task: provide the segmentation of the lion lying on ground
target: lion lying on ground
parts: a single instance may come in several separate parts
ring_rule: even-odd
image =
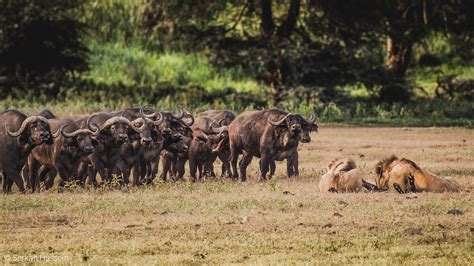
[[[404,158],[400,159],[397,156],[393,155],[378,162],[375,167],[376,176],[376,184],[379,189],[387,190],[394,189],[399,193],[418,192],[434,192],[438,193],[447,192],[459,192],[461,189],[460,185],[455,181],[450,178],[439,177],[427,171],[423,170],[412,161]]]
[[[361,191],[363,187],[367,188],[369,190],[377,190],[377,187],[363,180],[361,173],[356,168],[356,164],[352,159],[348,158],[337,158],[330,162],[328,166],[328,172],[322,176],[319,184],[319,188],[320,192],[356,192]]]

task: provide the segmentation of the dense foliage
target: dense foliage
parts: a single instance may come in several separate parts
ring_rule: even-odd
[[[276,105],[287,107],[297,103],[313,106],[336,104],[341,110],[352,112],[353,104],[360,103],[364,106],[380,106],[383,102],[456,101],[456,105],[466,106],[469,115],[473,92],[474,67],[473,54],[473,0],[364,0],[360,1],[292,0],[199,1],[139,0],[24,1],[0,0],[0,89],[3,96],[30,101],[49,101],[53,98],[63,101],[109,101],[109,97],[121,102],[154,104],[165,101],[176,101],[197,107],[204,104],[260,107]]]
[[[77,9],[82,5],[84,1],[70,1],[58,0],[46,1],[10,0],[0,0],[0,94],[3,95],[15,93],[21,97],[27,90],[34,93],[33,89],[39,89],[54,96],[65,83],[68,76],[78,71],[83,71],[87,69],[86,59],[87,49],[83,41],[84,35],[84,25],[79,22],[77,16]]]

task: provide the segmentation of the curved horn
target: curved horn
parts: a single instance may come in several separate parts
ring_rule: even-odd
[[[219,120],[218,124],[221,126],[223,126],[222,122],[223,123],[225,120],[226,122],[226,118],[222,118],[224,119]]]
[[[5,124],[5,128],[8,135],[12,137],[17,137],[21,135],[24,131],[29,123],[39,120],[40,120],[49,125],[49,123],[47,119],[43,117],[39,116],[30,116],[23,121],[18,131],[14,132],[10,131],[10,130]]]
[[[96,124],[92,123],[91,122],[94,117],[98,115],[96,114],[94,114],[90,116],[87,119],[86,124],[89,130],[93,132],[97,132],[96,133],[99,131],[99,127]]]
[[[162,116],[161,112],[156,112],[155,115],[158,115],[159,113],[159,119],[158,119],[155,121],[153,121],[153,124],[156,126],[160,125],[164,120],[163,116]]]
[[[228,130],[228,126],[221,126],[215,127],[211,125],[211,131],[214,133],[218,134]]]
[[[98,130],[94,131],[92,131],[88,129],[79,129],[75,131],[70,133],[64,132],[64,129],[70,125],[66,124],[61,127],[59,131],[60,131],[61,135],[62,135],[67,138],[72,138],[82,133],[83,134],[89,134],[96,135],[98,132]]]
[[[140,116],[148,123],[152,123],[156,126],[160,125],[163,121],[163,117],[161,113],[159,112],[153,112],[152,114],[148,114],[148,115],[143,112],[144,108],[145,107],[141,107],[139,112]],[[159,113],[159,119],[155,120],[149,119],[152,118],[153,118],[158,115]]]
[[[142,126],[138,128],[133,125],[131,121],[124,117],[113,117],[111,118],[110,118],[102,125],[101,130],[107,127],[117,123],[125,123],[135,131],[138,133],[139,133],[143,132],[146,126],[145,120]],[[138,119],[142,119],[144,118],[140,118]]]
[[[173,115],[175,114],[171,115],[174,116],[172,117],[178,120],[181,120],[184,116],[185,114],[183,110],[182,109],[178,115]]]
[[[56,129],[56,131],[51,133],[53,138],[55,138],[59,137],[61,133],[59,128],[57,131]]]
[[[154,116],[155,116],[157,112],[154,112],[150,114],[146,114],[142,111],[144,111],[144,107],[141,107],[139,113],[140,111],[140,115],[147,118],[154,118]]]
[[[189,117],[191,119],[190,123],[186,123],[185,121],[181,119],[181,120],[185,126],[189,127],[193,125],[195,120],[194,119],[194,118],[191,113],[190,113],[187,111],[183,111],[183,115],[184,114],[182,118],[187,117]]]
[[[305,118],[306,122],[309,122],[307,123],[312,124],[316,122],[316,114],[313,112],[312,112],[309,118]]]
[[[211,128],[219,128],[220,127],[220,123],[219,123],[214,120],[212,120],[212,122],[210,124]]]
[[[135,131],[136,131],[140,133],[144,131],[146,127],[146,125],[149,121],[152,122],[154,122],[153,121],[147,118],[141,117],[135,119],[130,123],[135,127]],[[135,124],[135,123],[140,122],[141,119],[142,125],[140,127],[136,127]]]
[[[271,118],[271,116],[268,117],[268,121],[271,125],[276,126],[278,126],[282,124],[286,119],[288,117],[293,114],[291,113],[289,113],[286,115],[281,119],[277,121],[273,121]]]

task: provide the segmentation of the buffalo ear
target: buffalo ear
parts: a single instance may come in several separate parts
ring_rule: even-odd
[[[308,124],[307,127],[309,131],[316,131],[317,133],[318,129],[318,126],[315,124]]]
[[[30,138],[30,134],[29,130],[24,130],[24,131],[18,138],[19,141],[21,145],[24,145],[28,143]]]

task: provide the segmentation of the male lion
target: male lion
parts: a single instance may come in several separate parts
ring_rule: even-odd
[[[395,189],[398,193],[417,192],[433,192],[437,193],[448,192],[459,192],[461,189],[460,185],[455,181],[448,177],[439,177],[427,171],[421,169],[417,164],[410,160],[405,158],[399,159],[397,156],[393,155],[378,162],[375,167],[376,179],[376,184],[379,189]]]
[[[348,158],[337,158],[329,163],[328,168],[328,172],[322,176],[319,184],[319,188],[320,192],[356,192],[361,191],[363,186],[369,190],[376,190],[376,186],[369,183],[363,180],[362,176],[356,167],[355,163],[352,159]]]

